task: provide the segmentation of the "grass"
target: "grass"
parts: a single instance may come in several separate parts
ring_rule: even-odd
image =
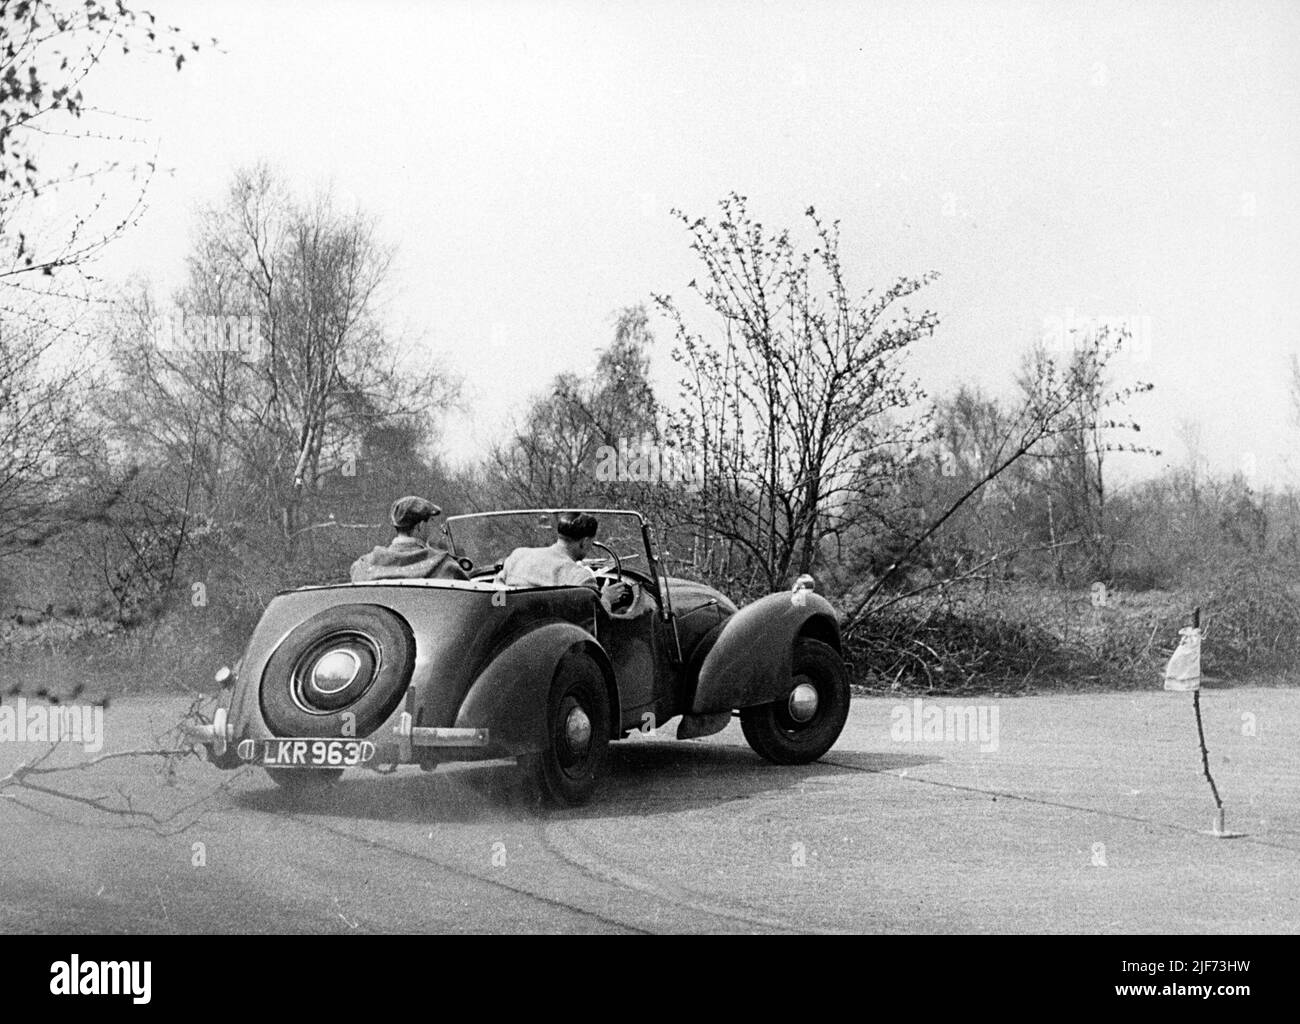
[[[130,630],[95,618],[50,619],[34,625],[11,625],[0,637],[0,700],[21,696],[65,702],[73,700],[104,702],[123,695],[210,692],[213,672],[222,664],[231,664],[238,656],[245,637],[235,642],[199,621],[181,616]]]

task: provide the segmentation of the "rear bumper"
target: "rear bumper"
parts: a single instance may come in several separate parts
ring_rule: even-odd
[[[398,749],[396,763],[416,763],[427,760],[427,756],[417,756],[415,752],[416,747],[423,751],[477,749],[487,748],[491,743],[489,730],[485,728],[441,727],[428,727],[414,726],[410,712],[400,711],[392,731],[396,736]]]
[[[378,730],[367,739],[375,745],[374,764],[412,764],[428,762],[431,754],[441,753],[471,758],[491,745],[490,729],[484,728],[446,727],[413,727],[411,714],[403,710],[398,712]],[[191,742],[206,748],[210,760],[222,768],[236,768],[245,762],[232,724],[226,708],[217,708],[212,723],[182,726],[184,733]],[[271,738],[269,734],[258,736],[259,730],[247,730],[249,734],[238,739]]]

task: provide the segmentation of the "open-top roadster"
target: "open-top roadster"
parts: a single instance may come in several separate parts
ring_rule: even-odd
[[[720,731],[738,710],[744,735],[757,754],[779,764],[815,761],[835,743],[846,721],[850,695],[835,612],[803,576],[791,591],[769,595],[741,608],[712,587],[663,573],[649,527],[635,511],[598,510],[601,558],[589,560],[599,584],[628,583],[633,600],[626,609],[609,612],[590,586],[511,587],[493,580],[514,547],[547,545],[555,539],[556,509],[488,513],[451,517],[444,526],[445,543],[469,575],[469,580],[406,579],[307,587],[281,593],[270,602],[235,668],[217,673],[226,692],[211,724],[191,731],[222,769],[256,762],[285,787],[317,786],[334,780],[349,766],[417,763],[428,770],[443,761],[517,758],[544,799],[556,804],[580,804],[590,797],[606,764],[609,743],[681,715],[676,738],[691,739]]]

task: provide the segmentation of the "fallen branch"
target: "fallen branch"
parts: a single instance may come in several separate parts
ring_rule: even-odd
[[[193,746],[183,740],[183,727],[192,722],[205,723],[201,708],[206,698],[199,697],[192,702],[170,734],[176,737],[176,745],[116,751],[71,764],[55,765],[47,763],[61,744],[53,741],[38,756],[20,764],[0,779],[0,797],[30,810],[46,814],[20,798],[22,794],[32,793],[88,808],[98,813],[121,818],[161,835],[170,835],[188,828],[193,822],[186,819],[189,812],[207,803],[217,794],[226,790],[244,771],[234,772],[221,784],[169,813],[159,813],[137,807],[131,794],[119,788],[115,793],[84,794],[40,783],[35,779],[84,773],[115,761],[159,760],[169,781],[174,775],[176,766],[182,760],[199,756]]]

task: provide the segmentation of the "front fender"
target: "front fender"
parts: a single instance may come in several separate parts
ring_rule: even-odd
[[[489,729],[491,751],[501,757],[543,751],[548,741],[545,721],[550,685],[559,662],[566,653],[578,649],[589,655],[600,665],[610,696],[612,721],[618,723],[620,710],[614,676],[608,657],[590,633],[571,623],[552,622],[525,633],[498,654],[470,687],[456,717],[455,727]]]
[[[790,685],[793,643],[801,635],[807,635],[840,649],[840,631],[834,608],[826,599],[810,590],[769,595],[743,608],[724,623],[721,633],[703,661],[691,709],[692,714],[710,714],[769,702],[782,696]]]

